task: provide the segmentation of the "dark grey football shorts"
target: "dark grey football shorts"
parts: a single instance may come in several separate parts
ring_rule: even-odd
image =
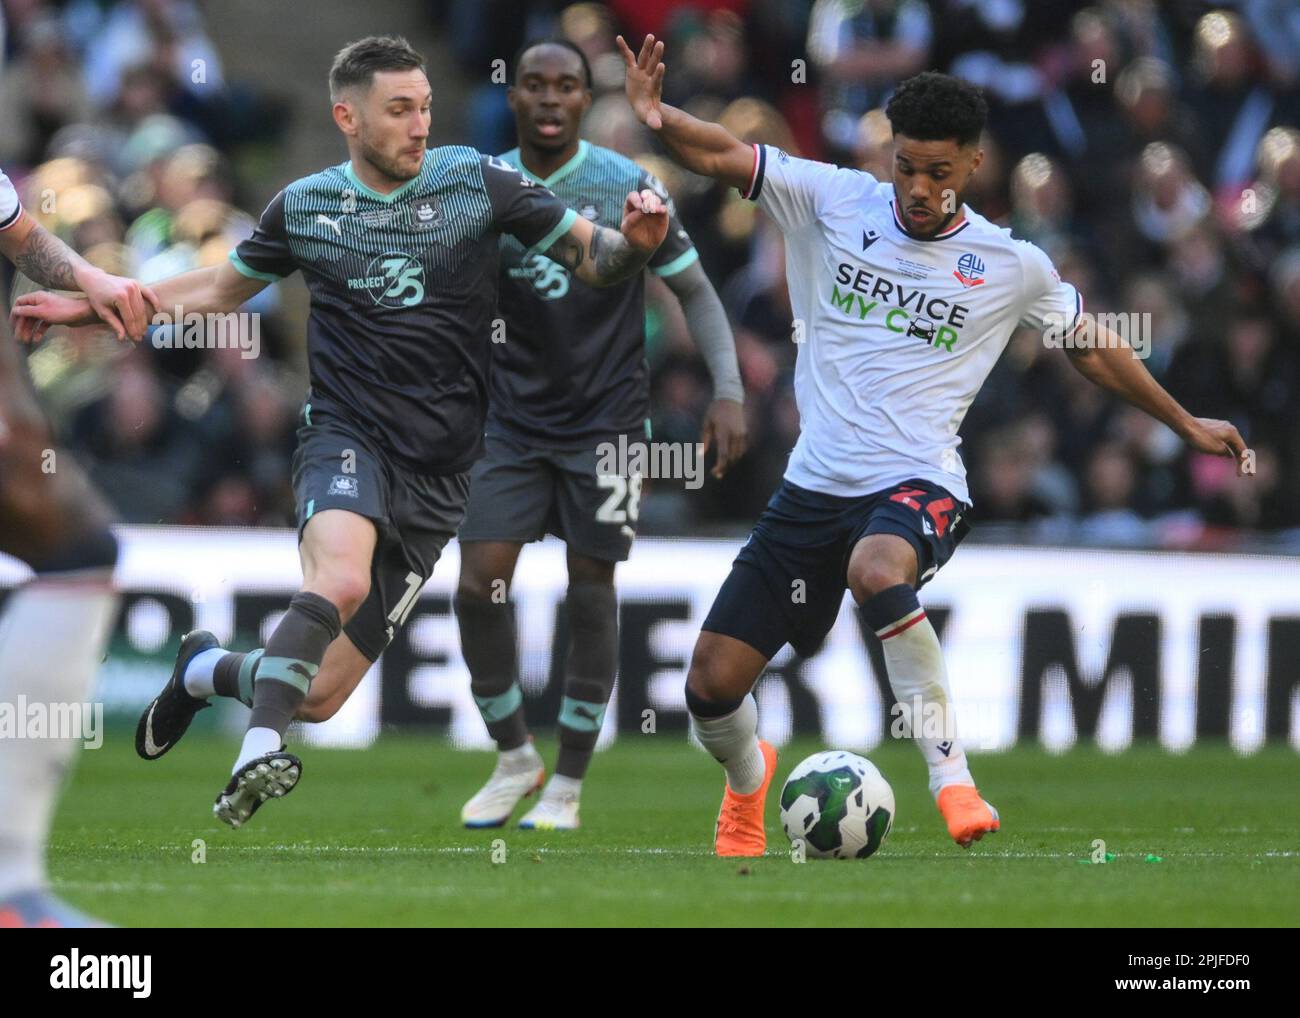
[[[542,539],[548,532],[561,538],[573,553],[604,561],[626,561],[635,537],[641,489],[641,476],[602,475],[597,470],[600,442],[593,440],[587,448],[549,449],[511,435],[497,433],[486,435],[484,456],[471,468],[468,509],[458,535],[461,542],[494,541],[525,543]],[[617,435],[607,439],[617,445]]]
[[[463,518],[469,485],[469,472],[443,476],[420,475],[393,462],[351,423],[314,408],[304,414],[292,465],[299,535],[312,517],[327,509],[343,509],[372,519],[379,535],[372,561],[370,594],[343,629],[367,659],[376,660],[405,621],[442,552]]]

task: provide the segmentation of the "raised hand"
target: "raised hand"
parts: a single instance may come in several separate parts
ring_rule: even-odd
[[[662,85],[665,69],[662,59],[665,44],[656,41],[653,35],[646,36],[639,54],[634,56],[621,34],[616,40],[627,65],[625,88],[628,100],[639,119],[652,130],[657,131],[662,127],[662,116],[660,108]]]

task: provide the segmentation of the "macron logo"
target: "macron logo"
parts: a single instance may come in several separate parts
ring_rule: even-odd
[[[51,960],[50,986],[55,989],[130,989],[134,998],[148,998],[151,992],[151,955],[83,955],[74,947],[68,955],[55,955]]]

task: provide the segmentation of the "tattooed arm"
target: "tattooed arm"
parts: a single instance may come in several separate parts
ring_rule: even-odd
[[[543,253],[569,270],[590,285],[604,287],[629,279],[642,270],[666,235],[668,224],[667,209],[655,193],[648,189],[628,194],[620,231],[598,226],[581,217],[576,218],[568,232],[562,235]]]
[[[133,280],[111,275],[91,265],[60,240],[41,227],[27,212],[22,212],[16,223],[0,233],[0,251],[11,260],[20,272],[42,286],[60,290],[82,291],[97,317],[112,328],[119,338],[141,339],[150,323],[147,302],[159,308],[159,303],[152,290]]]

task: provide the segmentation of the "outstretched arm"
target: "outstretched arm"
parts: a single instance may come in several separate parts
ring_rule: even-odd
[[[1195,417],[1183,407],[1153,378],[1125,340],[1110,330],[1098,327],[1095,345],[1084,348],[1067,348],[1071,363],[1084,377],[1166,424],[1190,447],[1204,453],[1229,456],[1236,460],[1238,476],[1244,473],[1252,457],[1236,427],[1227,421]]]
[[[55,289],[84,292],[98,319],[111,327],[120,339],[130,336],[134,339],[141,339],[149,323],[148,303],[158,307],[156,293],[136,281],[112,275],[91,265],[63,242],[39,225],[25,210],[16,223],[0,234],[0,251],[12,261],[19,271],[40,285]]]
[[[716,440],[717,454],[712,474],[716,478],[723,477],[731,465],[743,456],[748,446],[747,425],[743,407],[744,393],[739,370],[734,337],[723,305],[701,265],[697,261],[681,271],[662,278],[679,301],[692,339],[706,361],[714,387],[714,397],[706,413],[700,439],[707,453]]]
[[[658,135],[675,161],[693,172],[716,179],[729,186],[744,190],[748,188],[754,168],[754,149],[736,137],[719,124],[700,120],[660,100],[665,66],[662,61],[664,44],[648,34],[639,53],[634,55],[622,37],[618,37],[617,42],[627,65],[625,88],[628,99],[639,119]]]
[[[268,285],[266,281],[245,277],[227,259],[217,265],[180,274],[153,284],[151,299],[160,312],[158,318],[170,322],[177,308],[184,314],[233,311]],[[39,291],[19,297],[12,310],[16,337],[22,342],[37,342],[50,325],[80,326],[104,321],[97,309],[86,299]]]
[[[666,236],[668,225],[667,207],[651,189],[628,193],[620,231],[599,226],[580,216],[575,218],[569,230],[563,234],[542,253],[571,271],[589,285],[604,287],[629,279],[642,270]]]

